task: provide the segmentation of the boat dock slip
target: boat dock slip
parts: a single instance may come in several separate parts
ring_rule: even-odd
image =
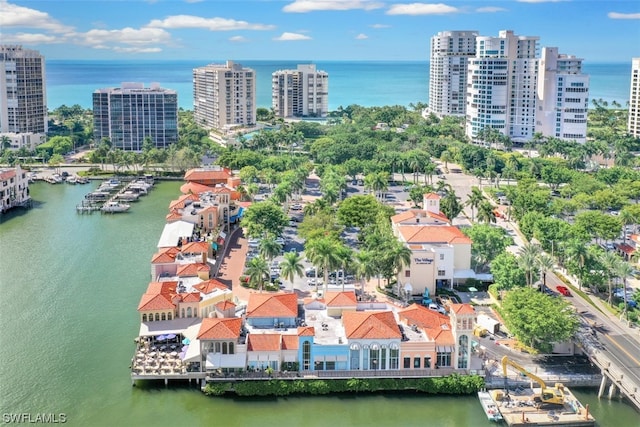
[[[504,421],[511,427],[552,426],[577,427],[592,427],[596,425],[596,421],[586,408],[582,405],[568,388],[564,387],[562,391],[564,395],[564,404],[560,405],[550,404],[539,404],[534,397],[540,394],[540,389],[521,388],[514,391],[510,390],[507,396],[504,390],[492,390],[491,395],[496,403]]]

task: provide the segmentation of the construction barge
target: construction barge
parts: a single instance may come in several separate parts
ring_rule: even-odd
[[[529,372],[520,365],[504,356],[502,360],[502,365],[505,382],[504,389],[491,390],[489,393],[502,417],[509,427],[555,426],[572,427],[591,427],[596,425],[595,419],[589,412],[589,408],[582,405],[569,388],[560,383],[556,383],[552,386],[547,386],[541,378]],[[509,365],[531,381],[531,387],[527,388],[520,386],[511,390],[507,386],[507,369]],[[533,387],[534,381],[540,387]]]

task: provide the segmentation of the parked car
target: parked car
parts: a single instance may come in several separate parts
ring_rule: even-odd
[[[561,294],[568,297],[572,295],[568,288],[564,286],[560,285],[558,285],[557,287],[556,285],[556,290]]]
[[[296,203],[291,205],[290,209],[295,211],[302,210],[302,205],[298,203]]]

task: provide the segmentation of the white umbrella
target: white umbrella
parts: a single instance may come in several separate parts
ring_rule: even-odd
[[[174,357],[178,355],[178,353],[174,351],[170,353],[172,357],[173,355]]]

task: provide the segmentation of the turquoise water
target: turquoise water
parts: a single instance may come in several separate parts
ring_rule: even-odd
[[[77,214],[74,207],[95,184],[82,186],[35,184],[31,187],[35,203],[31,210],[0,216],[0,400],[0,413],[65,413],[69,426],[265,426],[425,426],[462,427],[489,426],[475,397],[451,397],[412,395],[305,397],[274,399],[241,399],[207,398],[195,387],[166,388],[161,384],[132,387],[128,370],[139,326],[136,306],[150,279],[150,259],[156,248],[169,202],[178,196],[179,182],[163,182],[139,202],[132,204],[131,212],[117,215]],[[637,426],[640,415],[620,401],[598,401],[593,391],[577,394],[584,403],[589,403],[601,426]]]
[[[211,62],[222,63],[226,61],[98,61],[48,60],[46,65],[47,81],[47,98],[49,109],[53,109],[63,104],[69,105],[78,104],[86,108],[92,108],[92,92],[99,88],[117,86],[124,82],[136,81],[145,83],[158,82],[163,86],[177,91],[179,106],[185,109],[193,109],[192,69]],[[317,69],[329,72],[329,109],[333,110],[353,104],[358,104],[366,107],[388,105],[408,106],[419,102],[428,103],[429,62],[425,61],[363,61],[357,62],[335,61],[315,61]],[[591,75],[591,99],[603,98],[609,102],[615,100],[625,106],[629,96],[631,63],[586,63],[583,70]],[[257,75],[257,106],[271,108],[271,75],[275,70],[295,68],[298,63],[308,63],[312,61],[238,61],[242,65],[253,68]]]

